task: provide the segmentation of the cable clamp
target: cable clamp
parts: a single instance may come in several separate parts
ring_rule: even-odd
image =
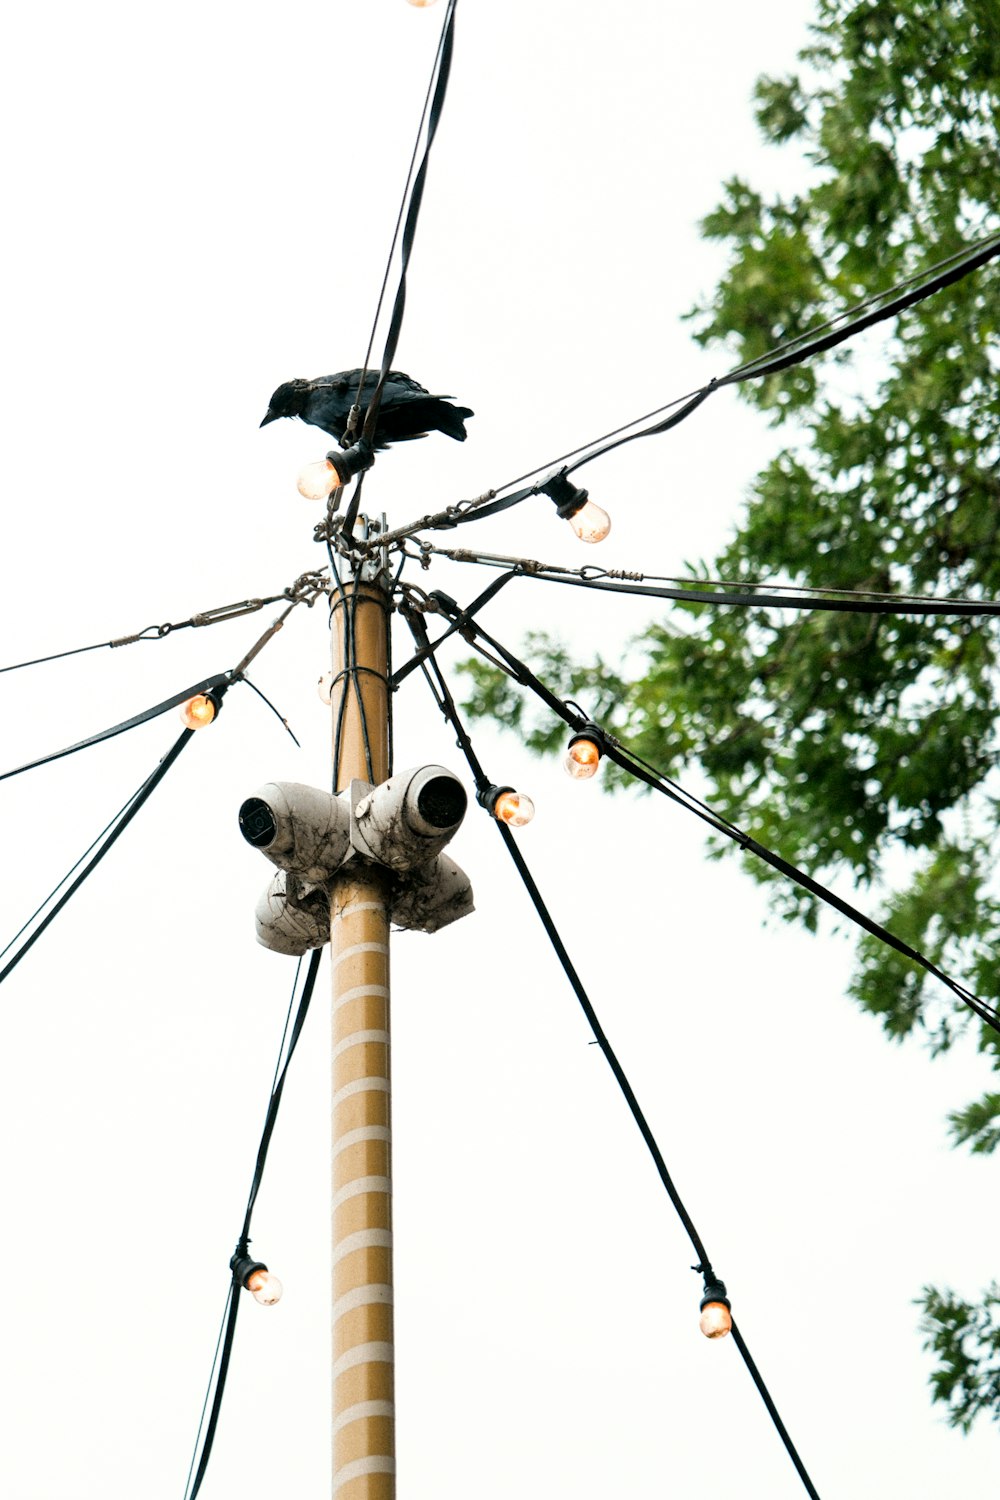
[[[360,418],[360,406],[355,402],[350,409],[344,433],[340,440],[340,446],[345,449],[351,446]]]
[[[144,628],[141,632],[113,640],[109,644],[111,648],[120,647],[143,640],[149,640],[161,638],[169,633],[174,627],[168,623],[160,626],[151,626]]]
[[[447,514],[463,515],[488,503],[497,498],[497,491],[492,489],[485,492],[478,497],[460,502],[447,508]]]

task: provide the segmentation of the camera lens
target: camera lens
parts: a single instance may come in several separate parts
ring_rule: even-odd
[[[266,848],[272,843],[277,833],[277,825],[272,810],[268,804],[259,798],[251,798],[244,802],[239,811],[239,824],[241,832],[246,841],[256,848]]]

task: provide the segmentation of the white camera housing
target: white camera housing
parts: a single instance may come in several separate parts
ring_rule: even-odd
[[[311,949],[322,947],[330,938],[330,897],[324,886],[304,884],[298,877],[279,869],[261,896],[255,911],[256,936],[258,943],[272,951],[292,956],[300,956]]]
[[[296,783],[268,783],[241,805],[239,819],[242,836],[279,868],[259,901],[255,912],[257,941],[273,951],[298,956],[329,941],[331,896],[337,872],[350,867],[374,864],[390,872],[387,896],[393,922],[403,929],[435,932],[475,910],[470,880],[456,863],[441,852],[462,822],[468,799],[461,781],[443,766],[431,765],[403,771],[375,788],[356,780],[341,797]]]
[[[465,789],[459,778],[442,766],[432,765],[414,768],[398,773],[363,796],[355,804],[351,835],[354,848],[361,854],[379,864],[396,871],[411,871],[427,864],[439,854],[457,831],[464,817],[468,801]]]
[[[240,828],[244,838],[281,869],[296,874],[306,881],[319,882],[326,881],[351,853],[351,818],[348,803],[328,792],[295,783],[268,783],[242,804],[239,815]]]

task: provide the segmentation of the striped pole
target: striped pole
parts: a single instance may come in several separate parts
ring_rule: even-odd
[[[391,1167],[389,912],[383,873],[376,868],[338,878],[332,894],[331,920],[333,1083],[333,1495],[336,1500],[395,1500],[395,1452]],[[356,777],[378,785],[390,775],[388,672],[388,596],[379,583],[354,581],[334,602],[333,621],[334,785],[340,792]]]

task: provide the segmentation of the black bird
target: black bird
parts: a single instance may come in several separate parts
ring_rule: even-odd
[[[403,372],[390,371],[384,387],[372,446],[377,450],[386,449],[391,443],[418,439],[435,429],[460,442],[466,439],[465,420],[475,414],[470,409],[449,405],[450,397],[433,395]],[[351,407],[356,400],[361,371],[356,369],[308,380],[296,379],[281,385],[272,395],[261,427],[281,417],[297,417],[319,428],[339,441],[344,435]],[[355,439],[359,436],[365,413],[378,381],[378,371],[370,371],[365,375],[360,394],[360,416]]]

